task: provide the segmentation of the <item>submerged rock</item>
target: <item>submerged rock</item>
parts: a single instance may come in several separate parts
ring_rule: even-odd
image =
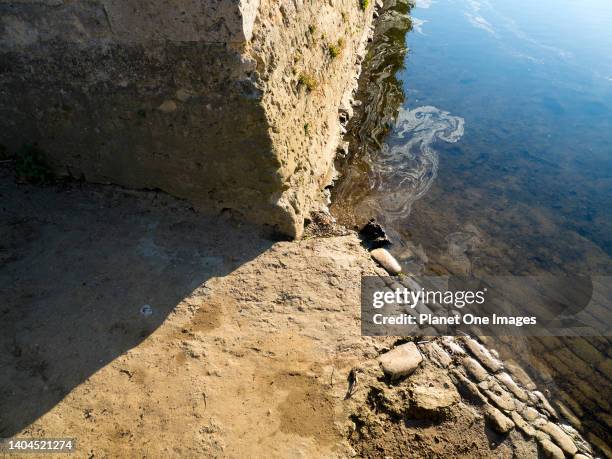
[[[413,373],[422,361],[423,357],[415,344],[411,342],[399,346],[384,354],[378,358],[380,364],[385,374],[393,380]]]
[[[371,251],[370,253],[373,259],[383,267],[389,274],[394,275],[398,275],[402,270],[401,265],[395,259],[386,249],[382,248],[378,248]]]

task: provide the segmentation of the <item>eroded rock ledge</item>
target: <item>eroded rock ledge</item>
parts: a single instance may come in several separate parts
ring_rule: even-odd
[[[161,189],[213,214],[228,208],[248,220],[272,225],[290,237],[300,237],[305,217],[331,178],[333,158],[339,137],[338,111],[347,90],[352,90],[373,15],[373,6],[354,0],[307,1],[239,0],[139,0],[135,1],[101,0],[78,2],[65,0],[13,0],[0,3],[0,154],[13,154],[25,144],[35,144],[42,150],[56,173],[103,183],[114,183],[130,187]]]

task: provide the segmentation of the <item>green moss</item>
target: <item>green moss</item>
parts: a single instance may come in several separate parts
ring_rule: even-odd
[[[331,57],[333,59],[339,56],[343,49],[345,44],[344,39],[340,38],[337,42],[336,44],[329,44],[327,45],[329,54]]]
[[[312,24],[308,26],[308,30],[311,35],[315,35],[314,34],[316,31],[316,26]]]
[[[328,50],[329,54],[332,59],[336,58],[340,53],[340,51],[341,51],[339,47],[333,44],[329,44],[328,46]]]
[[[316,79],[311,75],[306,73],[301,73],[298,79],[298,84],[305,87],[309,92],[314,90],[317,87],[318,83]]]
[[[361,10],[364,11],[368,8],[369,4],[369,0],[358,0],[360,1],[359,5]]]
[[[306,136],[310,136],[310,127],[309,123],[306,123],[303,125],[304,133]]]
[[[53,176],[46,162],[44,153],[36,147],[31,145],[24,145],[17,153],[15,159],[15,170],[19,180],[27,181],[32,183],[41,184],[46,183],[52,180]]]

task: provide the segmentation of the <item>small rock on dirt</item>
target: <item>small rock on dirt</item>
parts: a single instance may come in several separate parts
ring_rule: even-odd
[[[410,390],[411,396],[410,400],[413,405],[416,414],[436,415],[444,413],[446,409],[460,401],[460,396],[455,386],[449,376],[444,371],[437,369],[429,368],[428,371],[421,372],[410,379]]]
[[[503,372],[497,375],[498,380],[502,382],[510,392],[512,392],[515,397],[524,402],[528,400],[528,396],[526,392],[517,385],[516,383],[508,373]]]
[[[413,342],[409,342],[396,347],[390,351],[382,355],[378,359],[380,364],[385,374],[393,380],[409,375],[414,372],[421,362],[422,362],[423,358],[417,347]]]
[[[177,104],[172,100],[165,100],[158,108],[158,110],[164,113],[171,113],[176,111],[177,109]]]
[[[424,348],[431,358],[440,365],[445,368],[452,364],[452,359],[448,353],[437,344],[435,342],[431,342],[424,345]]]
[[[481,393],[476,384],[475,384],[466,377],[464,376],[458,371],[455,369],[451,371],[451,375],[456,379],[456,383],[459,390],[464,397],[479,405],[483,405],[487,403],[486,397]]]
[[[486,419],[490,422],[491,426],[496,432],[501,433],[506,433],[510,431],[514,426],[514,422],[504,415],[501,411],[494,407],[490,405],[488,405],[485,410]]]

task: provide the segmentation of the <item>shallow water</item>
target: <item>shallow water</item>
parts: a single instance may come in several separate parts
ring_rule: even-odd
[[[367,64],[373,74],[360,96],[369,114],[354,127],[350,158],[339,166],[344,178],[335,191],[334,207],[345,223],[359,224],[371,216],[379,217],[396,236],[396,255],[402,256],[404,246],[412,249],[420,262],[413,269],[523,274],[541,272],[573,272],[609,274],[612,266],[612,57],[612,2],[595,0],[579,5],[569,1],[513,1],[440,0],[435,2],[420,1],[411,12],[413,28],[408,34],[397,9],[384,26],[386,38],[374,43]],[[403,47],[410,49],[398,60],[397,51]],[[388,58],[390,47],[397,55]]]
[[[358,95],[361,105],[348,127],[349,155],[336,164],[342,176],[333,192],[332,211],[344,225],[360,226],[373,216],[382,222],[394,241],[391,250],[407,270],[417,274],[521,275],[551,274],[612,275],[612,1],[598,0],[582,2],[542,0],[534,1],[421,0],[409,11],[409,5],[392,0],[385,5],[365,62]],[[590,432],[590,441],[609,443],[611,426],[610,343],[609,338],[565,339],[500,340],[496,343],[504,358],[519,360],[539,383],[549,388],[564,416],[583,432]]]

